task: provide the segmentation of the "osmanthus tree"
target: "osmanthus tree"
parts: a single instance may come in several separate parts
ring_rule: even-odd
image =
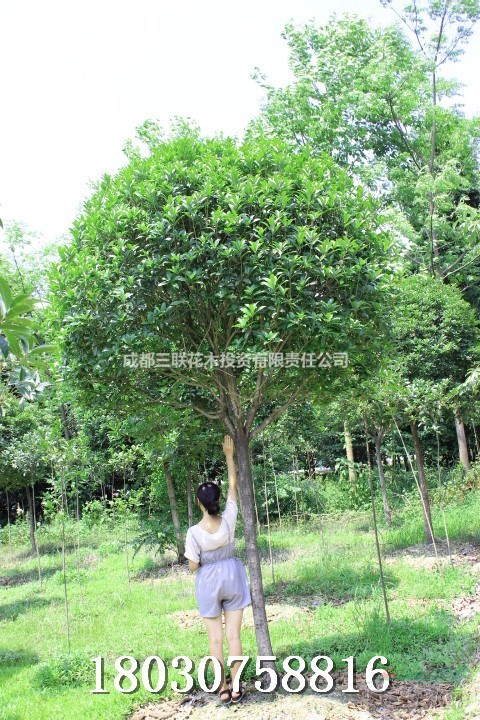
[[[163,141],[150,132],[148,155],[130,151],[128,164],[114,176],[104,176],[73,225],[71,244],[61,250],[61,261],[52,278],[52,299],[69,373],[85,390],[119,406],[148,409],[162,403],[196,412],[229,433],[234,440],[258,649],[261,655],[273,654],[266,616],[257,538],[249,443],[293,403],[328,392],[334,381],[350,371],[330,357],[331,367],[316,367],[320,353],[347,352],[349,366],[368,370],[370,348],[380,341],[389,286],[390,238],[382,229],[376,202],[326,155],[314,157],[306,147],[294,153],[282,140],[253,140],[240,145],[228,138],[204,139],[186,130]],[[143,365],[155,360],[153,368],[125,367],[124,355],[142,353]],[[301,353],[312,354],[313,367],[302,367]]]

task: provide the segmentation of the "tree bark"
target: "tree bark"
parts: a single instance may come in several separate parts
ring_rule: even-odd
[[[468,452],[468,448],[466,438],[465,427],[460,412],[457,410],[455,410],[455,426],[459,451],[459,458],[461,463],[464,467],[465,471],[468,471],[470,468],[470,462]]]
[[[386,521],[389,526],[391,525],[391,516],[386,489],[386,484],[381,453],[381,447],[382,435],[376,432],[375,437],[375,447],[376,459],[382,495],[384,514]]]
[[[422,450],[419,437],[417,424],[416,421],[412,421],[410,426],[415,449],[415,453],[417,465],[420,490],[423,512],[424,521],[425,539],[426,544],[433,544],[433,528],[431,520],[431,514],[428,488],[426,482],[424,463]]]
[[[181,525],[172,477],[170,470],[170,465],[168,461],[163,461],[164,469],[167,485],[168,494],[170,503],[172,519],[177,540],[177,553],[179,562],[185,562],[185,554],[184,556],[185,549]]]
[[[190,528],[194,523],[194,519],[192,497],[192,487],[190,471],[190,468],[187,464],[186,469],[186,481],[187,503],[187,510],[188,524]]]
[[[476,431],[475,425],[473,422],[471,423],[474,435],[475,440],[476,458],[477,462],[480,458],[480,447]]]
[[[258,654],[264,656],[272,656],[273,654],[266,613],[260,559],[257,542],[256,520],[252,474],[248,448],[248,438],[240,428],[236,434],[235,443],[238,467],[238,487],[241,503],[243,521],[250,580],[250,585],[254,623],[258,650]],[[263,666],[269,666],[266,661]]]
[[[26,491],[28,507],[29,517],[29,523],[30,539],[32,550],[35,554],[37,550],[35,536],[35,523],[34,506],[32,496],[32,490],[28,484],[25,489]]]
[[[352,484],[356,485],[356,473],[354,465],[354,459],[352,439],[348,423],[345,419],[344,424],[345,446],[348,463],[349,479]]]

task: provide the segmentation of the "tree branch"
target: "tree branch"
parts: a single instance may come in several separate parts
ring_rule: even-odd
[[[297,388],[292,394],[285,404],[276,408],[270,415],[251,431],[249,432],[248,436],[249,440],[253,439],[258,434],[262,432],[268,425],[279,417],[298,397],[300,393],[305,387],[310,380],[311,379],[307,376],[303,382]]]

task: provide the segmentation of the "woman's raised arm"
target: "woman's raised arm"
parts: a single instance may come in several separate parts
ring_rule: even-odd
[[[228,434],[224,436],[222,444],[226,459],[228,474],[228,480],[229,486],[227,498],[236,502],[237,502],[237,478],[235,465],[233,457],[234,451],[234,444],[232,438]]]

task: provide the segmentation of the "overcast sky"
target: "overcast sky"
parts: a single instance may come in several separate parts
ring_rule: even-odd
[[[375,0],[229,0],[0,0],[0,66],[1,70],[0,153],[0,218],[24,222],[49,242],[67,231],[89,189],[88,182],[116,169],[126,161],[121,149],[128,138],[133,138],[136,126],[148,118],[158,119],[166,125],[176,115],[193,117],[205,133],[241,134],[249,120],[258,112],[262,93],[250,76],[257,65],[276,86],[289,82],[287,46],[280,33],[289,19],[299,24],[314,19],[323,24],[332,13],[354,12],[379,25],[393,20],[393,15]],[[480,62],[480,35],[478,28],[462,61],[451,70],[467,84],[464,93],[466,114],[480,113],[480,102],[477,91]]]

